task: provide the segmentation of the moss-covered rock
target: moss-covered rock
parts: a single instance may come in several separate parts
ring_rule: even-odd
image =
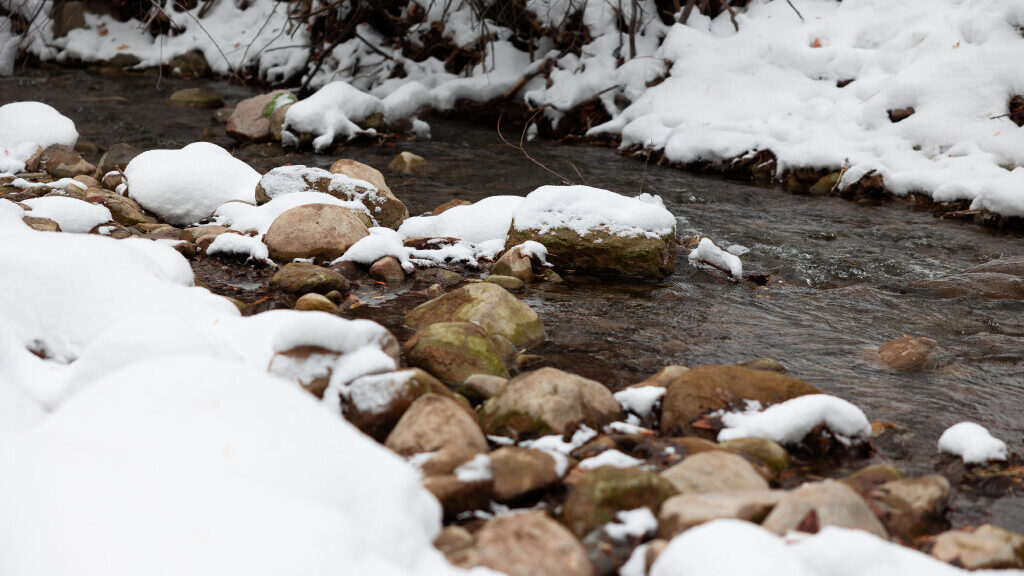
[[[514,220],[508,234],[507,245],[516,245],[531,240],[541,243],[547,248],[549,261],[558,268],[583,270],[601,274],[617,274],[656,278],[669,275],[675,270],[676,241],[673,233],[661,237],[639,236],[621,236],[602,230],[592,230],[582,236],[568,228],[558,228],[543,232],[536,230],[517,230]]]
[[[563,507],[561,521],[580,539],[596,528],[614,520],[617,512],[646,507],[657,516],[663,502],[677,493],[670,483],[651,471],[639,468],[621,468],[607,466],[594,469],[585,473],[567,498]]]
[[[406,358],[410,365],[417,366],[426,370],[448,383],[460,384],[473,374],[488,374],[505,378],[509,377],[507,369],[486,332],[478,325],[466,322],[441,322],[429,325],[414,335],[405,345]]]
[[[540,344],[546,337],[544,327],[536,313],[506,290],[493,283],[477,283],[464,286],[422,304],[411,311],[404,318],[405,325],[415,330],[420,330],[429,325],[440,322],[469,322],[479,325],[489,336],[502,335],[522,350]]]

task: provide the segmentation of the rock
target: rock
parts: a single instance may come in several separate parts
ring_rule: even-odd
[[[394,256],[385,256],[372,264],[369,270],[370,275],[389,284],[398,283],[402,282],[405,278],[405,272],[400,262]]]
[[[427,168],[428,164],[426,160],[422,157],[407,151],[403,151],[394,157],[387,167],[390,172],[405,174],[410,174],[423,171]]]
[[[944,562],[970,570],[1024,568],[1024,536],[1011,532],[990,524],[985,524],[973,531],[961,530],[953,530],[945,532],[936,537],[931,552],[932,556]]]
[[[268,367],[268,372],[296,382],[318,398],[322,398],[331,378],[334,366],[342,353],[324,347],[303,345],[278,352],[272,357]],[[380,342],[380,349],[398,364],[400,360],[400,350],[397,340],[389,333],[385,333]]]
[[[416,331],[430,324],[440,322],[470,322],[480,325],[490,336],[499,335],[504,336],[518,348],[525,349],[541,343],[546,337],[544,327],[536,313],[504,289],[492,283],[477,283],[464,286],[418,306],[405,316],[403,323]]]
[[[487,455],[467,446],[445,446],[425,462],[421,469],[425,477],[421,484],[440,501],[446,517],[452,518],[464,511],[485,508],[492,498],[493,477],[490,471],[490,461]]]
[[[524,285],[523,281],[518,278],[512,276],[494,275],[489,275],[485,281],[498,285],[507,290],[513,291],[523,289]]]
[[[563,283],[564,279],[555,271],[549,268],[546,268],[540,273],[544,281],[557,284]]]
[[[80,138],[74,145],[73,150],[84,157],[95,157],[100,155],[101,151],[100,147],[96,143],[86,140]],[[100,183],[96,182],[97,186]]]
[[[173,93],[170,97],[170,101],[174,103],[194,107],[214,109],[222,107],[224,103],[220,95],[212,90],[205,88],[186,88]]]
[[[448,559],[454,565],[465,568],[484,566],[511,576],[593,576],[593,569],[579,541],[564,527],[550,518],[542,511],[499,516],[489,519],[477,533],[473,546],[464,548],[449,555]]]
[[[418,397],[400,419],[385,441],[387,447],[402,455],[436,451],[446,446],[466,446],[483,451],[488,450],[488,444],[474,417],[467,409],[452,398],[432,393],[428,393]]]
[[[724,398],[755,400],[764,404],[781,402],[801,395],[822,393],[818,389],[794,378],[771,372],[732,366],[702,366],[688,370],[668,385],[662,406],[661,432],[666,435],[695,435],[707,437],[709,431],[692,428],[691,423],[708,412],[728,408],[728,403]]]
[[[336,290],[344,292],[349,289],[349,283],[343,276],[331,269],[308,263],[296,263],[292,262],[283,266],[271,277],[270,286],[278,290],[293,294],[305,294],[309,293],[326,294],[331,291]]]
[[[433,299],[438,298],[446,293],[440,284],[435,284],[430,285],[427,289],[424,290],[424,295],[429,299]]]
[[[474,537],[469,531],[462,527],[457,525],[451,525],[443,528],[441,532],[433,542],[434,546],[446,556],[454,552],[468,548],[472,546],[474,542]]]
[[[133,67],[141,63],[141,60],[135,55],[124,53],[120,53],[105,61],[104,66],[114,71],[121,70],[121,69]],[[131,102],[126,98],[124,98],[125,104]],[[114,98],[123,98],[115,96]]]
[[[786,370],[785,366],[775,359],[769,358],[758,358],[738,364],[739,366],[751,369],[782,373],[787,371]]]
[[[365,226],[347,210],[339,206],[323,204],[308,204],[289,209],[275,219],[264,236],[264,241],[268,247],[270,256],[276,261],[288,261],[298,258],[314,258],[320,260],[332,260],[338,258],[353,244],[369,234]]]
[[[770,475],[766,479],[774,479],[787,469],[789,465],[789,455],[785,448],[771,440],[753,437],[729,440],[720,444],[722,448],[742,455],[763,465]]]
[[[891,109],[887,111],[889,118],[891,122],[896,123],[901,121],[909,117],[915,113],[915,107],[907,107],[905,108],[895,109]]]
[[[468,482],[460,480],[454,475],[426,477],[422,483],[423,487],[433,494],[441,504],[445,518],[453,518],[462,513],[467,511],[486,508],[491,496],[491,480]]]
[[[329,171],[336,174],[343,174],[352,178],[365,181],[374,185],[383,196],[383,202],[371,209],[377,221],[383,226],[396,229],[409,215],[407,207],[398,199],[387,185],[381,172],[365,164],[349,159],[341,159],[332,164]]]
[[[506,366],[496,350],[492,341],[481,327],[468,322],[442,322],[429,325],[418,332],[405,344],[406,357],[410,365],[421,367],[446,382],[453,384],[460,383],[473,374],[489,374],[505,378],[509,376]]]
[[[991,273],[1006,274],[1019,277],[1024,277],[1024,256],[1010,256],[1008,257],[995,259],[973,267],[966,272],[970,273]]]
[[[101,203],[109,209],[114,220],[120,224],[131,227],[141,224],[155,224],[159,222],[155,217],[147,214],[137,202],[125,196],[106,190],[91,188],[86,191],[86,200]]]
[[[755,491],[768,491],[769,484],[746,459],[733,453],[719,450],[701,452],[688,456],[681,462],[663,471],[661,477],[670,482],[677,492],[684,494],[712,492]]]
[[[550,262],[560,269],[578,269],[600,274],[619,274],[655,278],[670,275],[674,271],[677,243],[673,233],[662,237],[632,236],[622,236],[603,230],[592,230],[581,236],[570,228],[556,228],[543,232],[536,230],[518,230],[514,221],[508,232],[507,245],[517,245],[529,240],[543,244],[547,250]]]
[[[171,74],[178,77],[189,79],[196,79],[206,77],[210,75],[210,69],[207,61],[202,51],[198,50],[192,50],[169,60],[167,67]]]
[[[86,24],[84,16],[84,3],[80,1],[63,1],[55,4],[52,10],[51,15],[53,23],[53,39],[65,37],[72,30],[85,28]]]
[[[499,275],[515,277],[524,282],[532,280],[533,276],[532,262],[530,258],[522,253],[520,248],[514,247],[505,252],[496,262],[492,270],[492,275]]]
[[[285,122],[288,109],[293,105],[291,104],[286,104],[275,109],[270,115],[269,120],[271,135],[271,139],[276,142],[280,142],[282,139],[283,126]]]
[[[510,502],[536,493],[558,483],[564,473],[565,461],[560,466],[555,457],[545,451],[509,446],[498,449],[490,454],[494,478],[494,498],[500,502]]]
[[[663,502],[659,517],[658,537],[670,540],[677,535],[693,527],[713,520],[730,518],[760,523],[778,502],[785,492],[772,490],[713,492],[709,493],[676,495]]]
[[[618,512],[648,507],[654,515],[658,514],[664,501],[676,494],[676,490],[667,481],[651,471],[640,468],[620,468],[605,466],[584,472],[563,505],[562,521],[577,537],[582,538],[594,529],[614,520]]]
[[[301,311],[321,311],[333,314],[338,313],[338,308],[333,302],[323,295],[315,293],[307,293],[298,298],[293,309]]]
[[[95,171],[95,166],[86,161],[80,154],[69,147],[62,145],[52,145],[43,151],[40,158],[40,168],[56,178],[71,178],[81,175],[92,175]]]
[[[903,479],[905,476],[900,470],[890,464],[872,464],[838,480],[848,485],[860,494],[864,496],[877,487],[891,481]]]
[[[764,528],[779,535],[783,535],[792,530],[815,533],[821,528],[827,526],[836,526],[866,531],[884,539],[889,538],[886,529],[873,513],[862,497],[846,484],[839,482],[828,481],[820,483],[808,483],[784,495],[762,524]]]
[[[665,387],[689,369],[688,367],[680,365],[670,365],[663,368],[653,375],[640,382],[629,386],[631,388],[648,387],[648,386]]]
[[[1024,300],[1024,278],[1014,275],[996,272],[964,272],[935,279],[923,280],[910,283],[909,287],[914,290],[940,298],[953,298],[967,296],[975,298],[1006,299]]]
[[[535,435],[562,434],[570,432],[583,423],[597,430],[622,416],[621,408],[608,389],[598,382],[553,368],[543,368],[538,370],[522,374],[509,381],[501,395],[486,402],[481,411],[481,421],[488,434],[514,437]]]
[[[109,148],[102,156],[99,161],[93,174],[96,179],[103,179],[110,172],[119,170],[123,171],[130,161],[138,155],[141,151],[132,145],[127,143],[116,143]]]
[[[440,284],[445,287],[452,287],[463,283],[465,280],[464,276],[454,271],[441,268],[435,268],[430,271]]]
[[[911,337],[905,335],[888,342],[879,347],[878,352],[882,361],[892,369],[905,372],[918,371],[925,367],[929,353],[938,343],[933,339],[922,337]]]
[[[472,374],[458,387],[457,391],[473,403],[480,403],[492,397],[499,396],[504,390],[508,382],[508,378],[486,374]]]
[[[212,113],[212,117],[215,122],[222,124],[226,124],[230,119],[235,110],[235,107],[225,106],[217,109]]]
[[[433,208],[430,212],[433,215],[438,215],[452,208],[459,206],[471,205],[472,203],[468,201],[456,198],[455,198]]]
[[[809,190],[809,194],[815,196],[823,196],[831,194],[835,189],[841,179],[842,173],[837,171],[838,172],[833,172],[821,177],[818,181],[811,186]]]
[[[201,237],[212,234],[218,235],[222,233],[226,233],[231,231],[231,229],[225,226],[217,225],[202,225],[185,228],[182,231],[182,239],[189,242],[195,242]]]
[[[46,218],[26,216],[22,220],[26,225],[35,230],[43,232],[61,232],[60,226],[56,221]]]
[[[273,92],[245,99],[238,103],[226,124],[225,130],[228,135],[238,140],[256,142],[266,142],[271,140],[271,123],[270,116],[278,102],[295,102],[295,97],[288,90],[278,90]]]
[[[949,481],[943,476],[933,474],[920,477],[890,481],[873,489],[866,498],[878,517],[893,535],[908,541],[927,533],[930,527],[943,522],[951,490]]]
[[[461,400],[435,377],[419,368],[414,368],[395,372],[365,376],[357,379],[350,384],[348,397],[344,407],[345,418],[362,431],[380,442],[384,441],[402,416],[418,397],[429,393],[445,396],[457,401]]]

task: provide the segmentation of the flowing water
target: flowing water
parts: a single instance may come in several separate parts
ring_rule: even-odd
[[[1021,452],[1024,422],[1024,301],[964,297],[940,299],[907,290],[908,283],[967,268],[1001,256],[1024,255],[1022,238],[916,212],[899,203],[867,208],[835,198],[809,198],[656,166],[626,158],[609,149],[537,141],[527,146],[532,155],[560,173],[575,175],[570,161],[588,184],[634,195],[642,190],[660,195],[679,220],[680,236],[703,233],[725,247],[735,243],[751,249],[742,257],[746,270],[771,275],[768,285],[734,284],[713,273],[692,267],[681,249],[674,275],[661,282],[615,281],[567,275],[565,284],[533,284],[521,297],[538,311],[548,330],[549,341],[535,351],[546,363],[590,377],[616,389],[642,379],[667,364],[731,364],[766,355],[782,362],[791,374],[861,406],[870,418],[891,421],[910,430],[900,466],[922,474],[942,465],[934,446],[943,428],[965,419],[979,422]],[[286,163],[326,167],[338,157],[351,157],[382,169],[397,151],[410,150],[430,160],[430,171],[419,177],[388,176],[389,185],[416,215],[455,197],[471,201],[497,194],[523,195],[556,179],[501,142],[494,128],[432,118],[433,139],[345,147],[328,156],[283,151],[274,144],[236,147],[235,153],[261,172]],[[178,147],[207,136],[226,147],[232,145],[208,111],[172,106],[166,97],[176,89],[197,84],[148,74],[110,75],[64,70],[48,70],[0,80],[0,103],[31,98],[49,103],[76,121],[81,137],[105,147],[125,140],[143,149]],[[879,365],[869,351],[902,334],[933,337],[941,346],[933,353],[939,368],[909,375]],[[415,292],[428,284],[426,280],[407,283],[398,293],[370,284],[359,293],[370,304],[352,312],[385,323],[404,341],[400,315],[425,299]],[[987,517],[1008,528],[1024,531],[1024,499],[1011,493],[992,500],[954,500],[954,523]],[[232,103],[253,93],[249,88],[219,82],[205,82]],[[251,291],[267,279],[266,271],[255,271],[232,287],[237,292]]]

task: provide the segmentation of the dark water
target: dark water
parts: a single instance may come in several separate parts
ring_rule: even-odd
[[[779,190],[752,187],[655,166],[624,158],[608,149],[537,142],[528,147],[533,155],[555,170],[572,175],[571,161],[589,184],[629,194],[645,191],[659,194],[678,218],[680,236],[700,232],[724,246],[738,243],[751,249],[742,259],[747,270],[772,275],[768,286],[737,285],[689,265],[682,250],[675,275],[660,283],[616,282],[568,276],[566,285],[534,285],[521,297],[539,312],[548,329],[549,341],[536,351],[550,364],[588,376],[616,388],[635,382],[667,364],[730,364],[766,355],[782,362],[791,374],[860,405],[871,419],[888,420],[908,429],[912,457],[898,464],[916,473],[929,472],[940,462],[934,446],[943,428],[966,418],[980,423],[1021,452],[1024,415],[1024,302],[975,298],[939,299],[907,292],[906,285],[1003,256],[1024,254],[1023,239],[913,211],[898,203],[868,209],[839,199],[798,197]],[[492,128],[434,119],[432,140],[349,146],[330,156],[284,152],[275,145],[248,145],[234,151],[261,172],[286,163],[326,166],[339,157],[351,157],[382,169],[397,151],[410,150],[430,160],[430,172],[421,177],[388,176],[390,186],[415,215],[457,196],[470,201],[497,194],[523,195],[555,179],[501,142]],[[124,140],[142,148],[178,147],[202,138],[204,134],[224,146],[232,145],[208,111],[171,106],[166,99],[173,90],[195,84],[148,75],[116,76],[53,70],[0,80],[0,103],[23,99],[46,101],[76,121],[82,138],[105,147]],[[937,339],[937,369],[909,375],[892,371],[872,360],[868,351],[904,333]],[[1024,499],[1009,495],[993,500],[954,500],[954,522],[987,517],[1005,527],[1024,531]],[[388,301],[391,308],[361,312],[396,327],[401,313],[424,298],[409,295]],[[250,95],[249,88],[210,81],[229,103]],[[94,100],[123,95],[129,104]]]

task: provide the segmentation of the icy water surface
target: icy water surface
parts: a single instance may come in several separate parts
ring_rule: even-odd
[[[521,296],[541,314],[550,340],[536,351],[548,364],[588,376],[617,389],[641,379],[667,364],[731,364],[766,355],[782,362],[791,374],[860,405],[870,418],[890,421],[909,429],[910,456],[902,466],[918,473],[931,471],[939,460],[933,448],[943,428],[965,419],[977,421],[1021,452],[1024,416],[1024,302],[975,298],[938,299],[907,291],[908,284],[1004,256],[1024,254],[1023,239],[913,211],[898,203],[868,208],[834,198],[807,198],[654,166],[648,168],[609,149],[536,142],[529,145],[531,154],[562,174],[573,175],[572,161],[588,184],[634,195],[641,190],[659,194],[679,220],[680,236],[701,232],[724,246],[740,243],[751,251],[742,257],[746,270],[772,275],[768,286],[737,285],[690,266],[681,250],[675,274],[661,283],[619,282],[567,275],[565,285],[535,284]],[[398,150],[410,150],[430,160],[431,171],[420,177],[387,176],[391,188],[416,215],[455,197],[471,201],[497,194],[523,195],[542,184],[556,183],[552,176],[503,144],[492,127],[432,119],[433,139],[378,146],[349,146],[331,155],[286,153],[273,144],[238,147],[234,152],[262,172],[286,163],[327,166],[339,157],[351,157],[382,169]],[[151,75],[113,76],[74,71],[48,71],[0,80],[0,103],[34,98],[51,104],[75,121],[82,138],[105,147],[124,140],[141,148],[178,147],[202,138],[205,129],[218,144],[231,145],[209,111],[171,106],[165,98],[174,90],[192,84]],[[877,364],[866,351],[903,334],[933,337],[941,346],[934,354],[941,368],[916,374],[900,374]],[[954,517],[965,521],[986,516],[1010,529],[1024,530],[1024,498],[1008,496],[991,502],[954,501]],[[425,299],[414,292],[395,297],[381,288],[378,300],[363,294],[371,305],[353,311],[387,324],[404,341],[400,314]],[[209,81],[231,103],[251,94],[249,88]],[[259,284],[244,279],[233,287],[245,291]]]

